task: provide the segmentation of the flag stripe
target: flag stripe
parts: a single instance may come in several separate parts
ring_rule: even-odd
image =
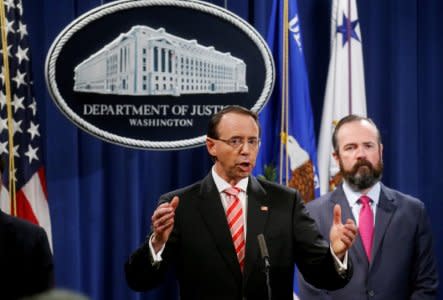
[[[38,174],[43,192],[47,201],[48,198],[48,195],[47,188],[45,172],[45,168],[43,166],[39,168],[38,173]]]
[[[45,229],[52,250],[52,242],[51,221],[49,217],[50,216],[49,207],[46,195],[44,194],[44,190],[40,181],[40,177],[37,172],[21,190],[28,200],[30,204],[31,209],[38,217],[38,224]]]
[[[30,204],[30,203],[26,196],[21,189],[20,191],[18,191],[16,195],[17,207],[17,215],[29,221],[34,224],[39,225],[39,223]]]

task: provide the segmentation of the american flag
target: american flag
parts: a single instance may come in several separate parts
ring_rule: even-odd
[[[37,106],[33,93],[33,89],[27,27],[23,22],[23,6],[21,0],[0,0],[4,8],[0,15],[2,34],[0,53],[1,72],[0,77],[1,86],[0,97],[0,156],[6,164],[3,179],[3,185],[0,203],[3,211],[39,225],[45,229],[52,248],[51,224],[47,196],[46,183],[42,158],[40,126],[38,121]],[[16,201],[11,200],[13,186],[10,182],[10,178],[15,181]],[[7,52],[8,57],[7,64],[4,58]],[[8,84],[10,88],[8,93]]]

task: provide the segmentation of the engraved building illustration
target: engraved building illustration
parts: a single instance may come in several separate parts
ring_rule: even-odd
[[[218,94],[240,92],[248,92],[248,87],[246,83],[246,65],[243,60],[232,56],[231,54],[218,51],[212,46],[205,46],[198,44],[196,40],[189,40],[167,33],[164,28],[154,29],[147,26],[135,25],[126,33],[122,33],[114,40],[82,62],[74,70],[74,91],[105,94],[132,95],[170,95],[179,96],[183,94],[200,94],[207,93]]]

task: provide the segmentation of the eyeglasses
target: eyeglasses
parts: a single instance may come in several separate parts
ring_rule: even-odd
[[[224,139],[217,138],[214,140],[218,140],[223,142],[236,149],[243,146],[246,142],[247,143],[249,144],[247,145],[253,149],[257,149],[260,145],[260,139],[256,138],[249,138],[245,139],[241,137],[233,137],[231,138],[226,140]]]

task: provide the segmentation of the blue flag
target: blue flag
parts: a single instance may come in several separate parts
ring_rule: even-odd
[[[267,41],[276,62],[276,83],[272,97],[259,115],[262,132],[262,143],[255,170],[256,175],[263,175],[268,179],[296,188],[306,202],[310,201],[320,194],[317,172],[317,155],[312,113],[307,75],[303,52],[301,31],[296,0],[274,0],[269,25]],[[294,270],[294,298],[297,298],[298,290],[297,270]]]
[[[267,41],[276,62],[276,84],[271,98],[260,114],[261,134],[262,142],[261,149],[256,163],[255,174],[263,175],[267,178],[298,189],[306,203],[319,195],[319,187],[318,183],[315,138],[307,75],[303,52],[301,31],[296,0],[274,0],[269,25]]]

